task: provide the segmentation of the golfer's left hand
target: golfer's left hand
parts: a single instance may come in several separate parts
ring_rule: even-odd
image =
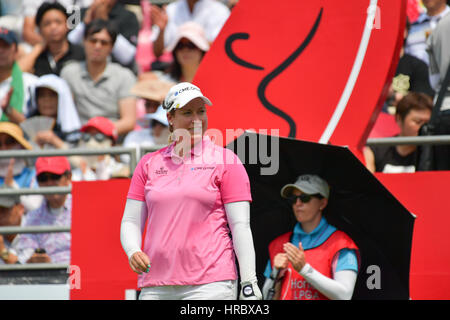
[[[239,298],[241,300],[262,300],[262,295],[257,283],[256,279],[255,281],[247,281],[241,282],[241,290]]]
[[[129,259],[129,264],[131,268],[135,273],[140,274],[149,272],[149,268],[151,267],[149,258],[148,257],[144,252],[140,251],[138,251],[133,254]]]
[[[295,246],[291,243],[286,243],[282,246],[286,254],[294,269],[298,272],[300,272],[300,271],[306,263],[305,258],[304,251],[302,246],[300,242],[298,247]]]

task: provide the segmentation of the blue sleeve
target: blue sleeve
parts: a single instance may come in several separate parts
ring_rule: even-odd
[[[339,255],[337,264],[335,272],[341,271],[344,270],[352,270],[356,272],[358,272],[358,261],[357,256],[355,250],[349,249],[343,249],[339,251]]]
[[[266,266],[264,273],[264,275],[266,278],[270,278],[270,277],[272,270],[270,259],[269,259]]]
[[[32,171],[31,175],[31,179],[30,184],[29,183],[30,188],[39,188],[39,186],[37,180],[36,170],[35,167]]]

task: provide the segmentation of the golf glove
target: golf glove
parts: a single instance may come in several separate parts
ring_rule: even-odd
[[[239,298],[241,300],[262,300],[262,295],[260,290],[257,284],[257,281],[244,281],[246,282],[241,282],[241,290]]]

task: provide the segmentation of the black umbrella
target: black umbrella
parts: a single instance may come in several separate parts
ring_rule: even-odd
[[[409,276],[411,248],[414,218],[404,206],[381,184],[347,148],[302,141],[289,138],[281,138],[246,132],[227,146],[236,153],[244,164],[250,179],[253,202],[251,206],[251,226],[255,244],[257,272],[261,287],[264,280],[263,273],[268,260],[268,245],[274,238],[293,229],[295,222],[291,207],[280,195],[280,190],[285,184],[294,182],[299,175],[308,173],[319,175],[330,184],[330,194],[329,203],[324,213],[329,223],[348,234],[359,247],[361,256],[361,266],[354,292],[353,299],[409,299]]]

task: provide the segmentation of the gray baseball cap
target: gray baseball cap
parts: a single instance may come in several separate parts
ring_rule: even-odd
[[[0,207],[3,207],[10,208],[19,203],[20,201],[20,196],[18,195],[0,195]],[[0,187],[0,189],[12,188],[4,185]]]
[[[304,175],[300,175],[297,180],[294,184],[288,184],[284,186],[281,190],[281,196],[284,198],[288,198],[292,193],[293,189],[297,189],[304,193],[311,195],[314,194],[320,194],[324,197],[328,199],[329,197],[330,188],[327,182],[317,175],[306,174]]]

